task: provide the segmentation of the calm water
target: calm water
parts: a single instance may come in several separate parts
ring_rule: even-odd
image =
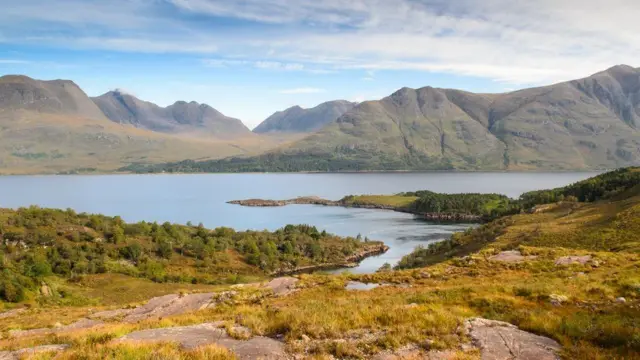
[[[446,225],[429,223],[414,219],[411,215],[387,211],[299,205],[276,208],[251,208],[225,204],[226,201],[251,198],[286,199],[301,196],[315,195],[330,199],[338,199],[348,194],[390,194],[404,191],[425,190],[448,193],[471,192],[494,192],[516,197],[526,191],[561,186],[596,175],[591,173],[371,173],[367,174],[222,174],[200,175],[117,175],[95,176],[16,176],[0,177],[0,207],[14,208],[31,205],[58,208],[72,208],[79,212],[100,213],[113,216],[118,215],[128,221],[149,221],[185,223],[190,221],[196,224],[201,222],[208,227],[228,226],[238,229],[265,229],[274,230],[288,224],[310,224],[339,235],[354,236],[361,234],[372,239],[384,241],[392,249],[382,256],[366,259],[354,272],[373,272],[386,262],[393,264],[418,245],[445,239],[453,232],[465,229],[467,225]]]

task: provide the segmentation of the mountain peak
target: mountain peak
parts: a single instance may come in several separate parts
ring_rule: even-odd
[[[342,100],[336,100],[323,103],[309,109],[305,109],[297,105],[291,107],[283,111],[276,112],[260,124],[253,130],[255,133],[284,132],[292,133],[311,132],[315,131],[334,121],[346,112],[352,109],[357,104]]]
[[[201,104],[195,101],[188,102],[180,100],[169,106],[163,107],[139,99],[128,92],[120,89],[116,89],[106,94],[92,99],[112,122],[131,125],[148,130],[172,134],[177,133],[183,133],[209,135],[239,135],[250,132],[239,120],[227,117],[213,108],[206,104]]]

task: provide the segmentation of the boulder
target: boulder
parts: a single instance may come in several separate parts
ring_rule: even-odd
[[[283,343],[273,339],[259,336],[251,338],[247,340],[237,340],[228,335],[225,329],[221,328],[225,323],[220,322],[188,326],[167,328],[151,329],[133,332],[116,340],[118,342],[172,342],[177,343],[185,349],[193,349],[203,345],[210,345],[214,344],[228,349],[234,353],[240,360],[247,360],[260,359],[265,360],[288,359],[290,358],[285,351]]]
[[[489,320],[481,318],[473,318],[466,321],[466,327],[469,335],[474,345],[481,350],[481,360],[558,360],[560,356],[556,355],[561,348],[557,342],[549,338],[522,331],[515,326],[505,322]]]
[[[490,256],[488,260],[509,263],[518,263],[527,260],[533,260],[537,258],[537,256],[523,256],[520,251],[516,250],[509,251],[503,251],[496,255]]]
[[[590,261],[591,261],[592,257],[591,255],[587,255],[583,256],[566,256],[560,257],[556,259],[555,264],[560,266],[564,265],[579,264],[583,264],[583,265]]]
[[[50,288],[46,283],[42,282],[41,285],[40,291],[42,296],[46,297],[50,297],[52,294],[52,292]]]

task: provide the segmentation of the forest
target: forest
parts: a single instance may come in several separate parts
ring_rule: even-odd
[[[36,289],[45,278],[53,275],[69,279],[84,275],[110,272],[145,278],[158,282],[182,282],[211,284],[239,282],[243,276],[265,276],[271,273],[308,265],[343,263],[347,257],[369,246],[380,244],[357,238],[342,238],[306,225],[288,225],[276,231],[238,231],[223,227],[211,230],[202,225],[140,222],[126,224],[121,218],[87,214],[77,214],[72,210],[59,210],[31,207],[14,210],[0,209],[0,299],[17,303],[24,299],[27,291]]]

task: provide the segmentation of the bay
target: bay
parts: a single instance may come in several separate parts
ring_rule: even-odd
[[[98,213],[113,216],[119,215],[126,221],[148,221],[203,224],[211,228],[223,226],[238,229],[275,230],[288,224],[309,224],[342,236],[365,236],[371,239],[384,241],[391,248],[386,254],[364,260],[353,272],[373,272],[386,262],[393,264],[417,246],[446,239],[452,232],[465,230],[470,224],[438,224],[416,219],[411,215],[389,211],[303,205],[274,208],[252,208],[226,204],[227,201],[253,198],[282,199],[313,195],[335,200],[349,194],[391,194],[405,191],[426,190],[447,193],[475,192],[486,193],[499,193],[515,197],[526,191],[562,186],[596,175],[588,172],[522,173],[421,172],[417,173],[351,173],[329,174],[204,174],[182,175],[113,175],[79,176],[0,176],[0,207],[11,208],[33,205],[55,208],[71,208],[79,212]]]

